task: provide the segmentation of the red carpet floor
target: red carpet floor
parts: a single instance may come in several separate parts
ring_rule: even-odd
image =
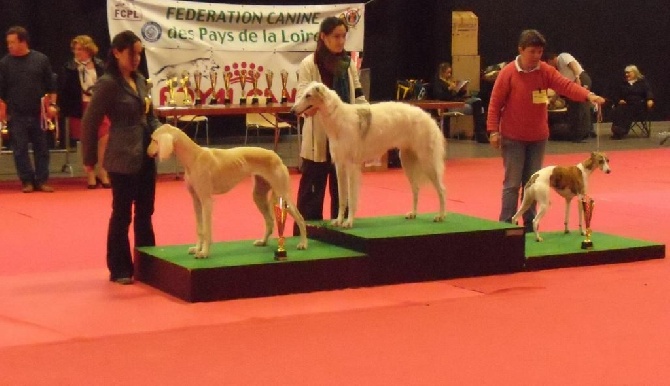
[[[54,179],[57,193],[20,194],[17,182],[0,183],[0,250],[0,385],[222,384],[241,385],[431,385],[442,384],[511,385],[526,384],[561,385],[664,385],[670,376],[666,358],[670,352],[670,268],[667,259],[623,264],[552,270],[422,283],[208,303],[188,304],[143,284],[120,286],[108,283],[104,259],[105,235],[111,200],[108,190],[85,191],[83,180]],[[613,174],[594,173],[589,190],[596,202],[593,226],[598,231],[669,243],[670,150],[657,150],[609,152]],[[447,161],[448,210],[491,219],[497,219],[502,175],[501,159],[459,159]],[[158,186],[155,222],[158,244],[187,244],[194,240],[194,221],[184,183],[163,176]],[[215,206],[215,240],[253,239],[261,233],[262,221],[252,205],[250,180],[228,195],[218,197]],[[365,174],[359,216],[402,214],[409,209],[411,195],[401,170]],[[541,224],[546,231],[562,228],[563,204],[555,194],[553,207]],[[547,164],[576,164],[587,154],[548,155]],[[434,193],[424,188],[419,210],[434,211],[437,205]]]

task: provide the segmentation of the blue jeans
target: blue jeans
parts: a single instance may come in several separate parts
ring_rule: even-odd
[[[501,146],[504,170],[504,177],[502,193],[502,207],[499,219],[500,221],[511,222],[511,218],[517,211],[519,200],[519,192],[534,173],[541,169],[544,157],[547,140],[533,142],[519,141],[508,139],[503,136]],[[532,227],[532,221],[536,213],[534,204],[523,216],[524,225],[528,227]]]
[[[11,138],[13,155],[18,176],[23,183],[32,183],[38,186],[46,183],[49,177],[49,163],[50,155],[47,143],[46,132],[42,130],[39,116],[12,116],[10,122],[8,123],[11,134]],[[34,170],[29,155],[29,144],[32,143],[35,168]]]

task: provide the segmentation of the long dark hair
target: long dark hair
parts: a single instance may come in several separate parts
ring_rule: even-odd
[[[115,35],[111,42],[111,46],[109,50],[108,57],[106,63],[106,70],[116,75],[120,75],[120,71],[116,57],[114,55],[114,49],[120,52],[126,49],[130,48],[132,49],[135,43],[141,40],[135,33],[129,30],[126,30]]]
[[[333,53],[329,51],[321,37],[321,33],[328,35],[332,33],[334,29],[340,26],[344,26],[347,33],[349,29],[344,20],[335,16],[331,16],[324,19],[320,25],[318,41],[314,59],[319,66],[333,75],[337,69],[337,64],[341,59],[341,57],[348,55],[346,51],[339,53]]]

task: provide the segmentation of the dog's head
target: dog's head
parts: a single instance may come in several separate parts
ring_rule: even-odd
[[[162,161],[170,157],[173,151],[175,137],[173,134],[173,130],[180,130],[169,124],[164,124],[154,131],[151,137],[151,141],[147,149],[147,153],[150,157],[154,157],[158,156],[160,161]]]
[[[296,101],[291,109],[291,112],[296,115],[300,115],[305,114],[309,116],[314,115],[324,103],[327,94],[330,90],[323,84],[318,82],[311,82],[305,89],[301,96]]]
[[[609,160],[605,153],[599,152],[592,152],[589,159],[585,161],[585,168],[591,170],[599,169],[608,175],[611,171],[609,164]]]

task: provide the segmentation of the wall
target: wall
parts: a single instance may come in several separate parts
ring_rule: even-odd
[[[371,68],[372,99],[393,99],[395,92],[395,80],[402,78],[422,78],[430,81],[439,61],[450,60],[451,10],[472,10],[478,15],[480,27],[480,52],[484,65],[512,60],[516,54],[516,44],[520,31],[527,28],[537,28],[547,37],[551,51],[569,51],[581,62],[594,79],[594,91],[608,95],[619,80],[623,80],[623,68],[628,64],[636,64],[652,83],[657,99],[657,108],[654,114],[655,119],[670,119],[670,74],[667,70],[667,57],[670,50],[670,24],[664,22],[670,14],[670,2],[658,0],[639,2],[624,0],[612,0],[605,2],[574,0],[540,3],[528,0],[511,0],[500,2],[484,0],[373,0],[366,5],[367,22],[364,66]],[[106,21],[106,0],[62,0],[51,2],[36,0],[0,0],[0,29],[4,32],[10,25],[21,24],[28,28],[32,36],[32,47],[47,54],[57,69],[69,56],[69,40],[77,34],[86,33],[92,36],[105,53],[109,45]],[[267,4],[284,3],[277,1],[229,1],[217,2]],[[351,3],[355,1],[317,1],[324,4]],[[309,0],[293,0],[291,4],[314,4]],[[3,44],[0,50],[1,56],[7,52]]]

